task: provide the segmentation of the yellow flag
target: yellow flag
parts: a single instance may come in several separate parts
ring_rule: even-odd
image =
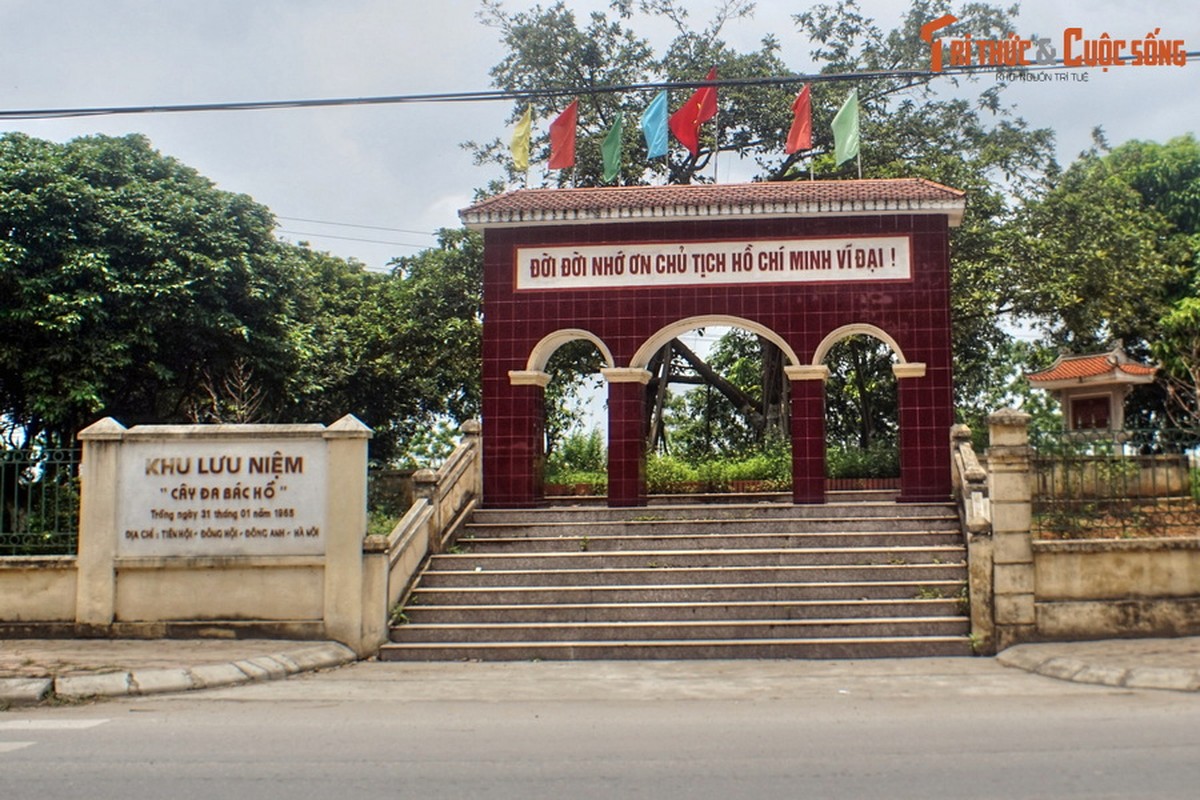
[[[529,167],[530,139],[532,122],[531,106],[527,106],[526,110],[518,122],[514,130],[510,147],[515,169],[519,172],[527,171]]]

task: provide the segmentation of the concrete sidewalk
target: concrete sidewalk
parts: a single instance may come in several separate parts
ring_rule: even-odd
[[[298,673],[341,666],[358,660],[352,650],[335,642],[260,640],[176,640],[29,639],[21,640],[0,640],[0,707],[37,703],[52,698],[71,700],[105,696],[139,695],[238,685],[255,681],[280,679]]]
[[[0,640],[0,707],[39,703],[52,698],[75,700],[94,697],[139,695],[228,686],[282,678],[302,672],[338,667],[358,660],[352,651],[339,643],[267,640],[127,640],[45,639],[41,640]],[[1008,649],[995,657],[998,663],[1055,679],[1127,688],[1200,691],[1200,637],[1189,638],[1112,640],[1096,642],[1024,644]]]
[[[1200,692],[1200,636],[1168,639],[1127,639],[1084,642],[1023,644],[1005,650],[996,657],[999,663],[1048,677],[1080,683],[1143,689],[1161,689]]]

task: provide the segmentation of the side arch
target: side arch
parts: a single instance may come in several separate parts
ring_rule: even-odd
[[[811,362],[813,366],[821,366],[831,350],[838,342],[855,335],[868,335],[885,343],[897,357],[899,364],[905,364],[909,363],[899,345],[892,336],[883,330],[873,325],[862,323],[856,323],[842,326],[829,333],[817,347]]]
[[[655,354],[670,341],[682,334],[701,327],[716,326],[734,327],[747,330],[761,336],[774,344],[783,352],[788,366],[800,366],[800,362],[794,350],[785,340],[772,330],[758,323],[740,317],[725,315],[703,315],[686,318],[671,324],[661,329],[648,339],[635,353],[629,366],[636,369],[645,369]]]
[[[616,367],[611,351],[599,337],[589,331],[582,329],[562,329],[546,336],[535,345],[528,358],[526,370],[530,372],[544,372],[549,359],[558,348],[572,341],[585,340],[593,344],[599,351],[604,361],[606,369]]]

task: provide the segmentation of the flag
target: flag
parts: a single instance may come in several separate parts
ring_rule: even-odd
[[[664,89],[651,102],[641,117],[640,122],[647,148],[647,158],[654,158],[667,155],[668,149],[668,138],[667,113],[668,93]]]
[[[549,130],[551,150],[548,165],[548,169],[567,169],[573,167],[575,163],[576,147],[576,136],[578,101],[574,100],[551,124]]]
[[[699,130],[701,125],[717,114],[717,91],[715,85],[698,88],[689,99],[670,117],[669,125],[676,138],[695,156],[699,151]],[[715,67],[708,72],[705,80],[716,81],[717,71]]]
[[[604,167],[603,180],[610,183],[619,175],[621,164],[621,158],[623,127],[623,114],[618,112],[611,128],[604,140],[601,147]]]
[[[858,156],[860,143],[858,98],[857,89],[854,89],[836,114],[832,123],[832,130],[835,142],[835,154],[836,164],[839,165]]]
[[[524,172],[528,170],[529,166],[530,136],[532,123],[531,106],[527,106],[526,110],[515,126],[510,146],[515,170],[519,172]]]
[[[812,131],[810,86],[804,85],[792,104],[793,118],[788,134],[786,145],[786,153],[791,154],[812,148]]]

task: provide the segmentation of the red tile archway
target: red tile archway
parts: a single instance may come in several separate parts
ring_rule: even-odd
[[[941,500],[950,497],[949,429],[953,421],[949,297],[949,228],[962,218],[964,193],[920,179],[517,191],[475,205],[461,212],[465,222],[485,235],[483,392],[484,400],[484,503],[494,507],[531,506],[542,502],[540,450],[543,424],[544,352],[581,333],[604,347],[609,396],[609,504],[634,506],[644,502],[644,357],[660,334],[692,319],[731,319],[777,338],[795,359],[786,372],[792,383],[793,499],[803,504],[824,501],[825,444],[823,346],[847,330],[873,332],[901,355],[896,368],[900,393],[901,501]]]

